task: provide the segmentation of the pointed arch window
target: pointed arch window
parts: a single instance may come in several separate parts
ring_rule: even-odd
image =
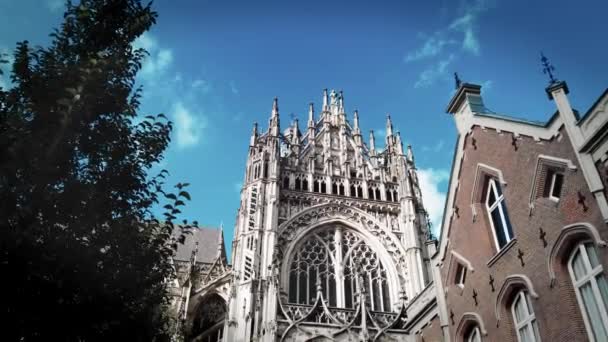
[[[481,334],[480,330],[478,326],[473,326],[465,337],[464,341],[467,342],[481,342]]]
[[[376,252],[371,248],[357,232],[338,226],[334,228],[320,230],[312,234],[299,244],[290,261],[289,276],[288,301],[295,304],[313,305],[316,298],[317,286],[320,285],[324,300],[328,301],[328,306],[343,308],[355,308],[357,299],[356,294],[362,290],[368,294],[367,299],[372,311],[391,311],[391,302],[390,291],[386,269]]]
[[[487,190],[485,204],[494,239],[498,250],[502,249],[504,246],[514,238],[510,221],[508,215],[504,196],[500,185],[496,179],[489,177],[487,183]]]
[[[591,242],[578,244],[571,255],[568,264],[568,269],[575,289],[576,297],[580,307],[589,336],[591,341],[608,341],[608,282],[595,247]]]
[[[538,326],[528,293],[521,289],[516,295],[512,304],[511,309],[513,316],[516,333],[519,342],[539,342],[540,340]]]

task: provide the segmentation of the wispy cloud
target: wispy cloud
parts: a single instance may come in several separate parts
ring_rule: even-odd
[[[444,77],[447,71],[446,68],[454,59],[464,53],[476,56],[480,55],[482,50],[481,44],[477,34],[479,29],[478,25],[480,15],[490,7],[489,3],[495,0],[465,0],[460,12],[459,16],[450,21],[448,25],[437,30],[431,35],[422,35],[425,39],[423,44],[418,48],[410,52],[405,56],[404,61],[409,62],[425,60],[429,60],[429,64],[426,69],[422,71],[414,85],[415,88],[421,88],[428,87]]]
[[[443,38],[441,33],[437,33],[433,35],[426,38],[424,44],[416,50],[409,53],[405,56],[404,61],[409,62],[417,61],[428,58],[436,56],[443,51],[446,46],[457,43],[456,40]]]
[[[63,10],[66,3],[66,1],[64,0],[46,0],[46,6],[50,11],[54,13]]]
[[[206,119],[204,116],[195,114],[191,109],[186,107],[183,103],[178,101],[174,106],[172,116],[175,122],[175,134],[177,146],[180,149],[197,145],[200,140],[202,131],[206,126]]]
[[[235,82],[234,81],[230,81],[229,84],[231,92],[235,95],[237,95],[239,94],[239,90],[236,86]]]
[[[441,186],[446,184],[449,179],[449,172],[444,169],[437,169],[430,168],[418,170],[418,177],[424,205],[429,215],[429,219],[431,220],[434,234],[437,234],[440,225],[445,203],[446,193],[440,190]]]
[[[480,14],[488,9],[490,0],[473,0],[473,1],[466,3],[464,9],[464,13],[450,24],[449,29],[460,32],[462,35],[462,49],[467,52],[471,53],[474,55],[479,55],[481,50],[480,42],[476,34],[478,18],[479,18]]]
[[[455,54],[450,54],[448,57],[430,66],[419,74],[418,78],[414,85],[414,88],[424,88],[429,86],[433,84],[436,80],[447,77],[447,67],[452,63],[455,58]]]
[[[440,152],[443,148],[445,144],[444,140],[440,139],[432,146],[423,146],[422,149],[425,152],[432,152],[436,153]]]
[[[156,39],[150,34],[146,32],[136,39],[132,46],[135,48],[143,48],[147,50],[149,54],[145,59],[139,74],[145,79],[153,82],[155,81],[166,72],[173,62],[173,52],[170,48],[160,47]]]
[[[209,81],[201,79],[197,79],[193,81],[191,85],[192,89],[198,92],[200,91],[201,93],[206,94],[210,92],[212,88],[211,84]]]
[[[487,91],[493,88],[493,81],[491,80],[486,80],[480,84],[484,90],[484,91],[488,92]]]

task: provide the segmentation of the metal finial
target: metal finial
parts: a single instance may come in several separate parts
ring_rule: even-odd
[[[557,81],[552,72],[556,70],[555,69],[546,56],[541,52],[541,61],[543,68],[543,73],[548,75],[550,80],[550,83],[554,83]]]
[[[454,72],[455,85],[455,89],[458,89],[460,86],[462,82],[460,78],[459,77],[457,72]]]

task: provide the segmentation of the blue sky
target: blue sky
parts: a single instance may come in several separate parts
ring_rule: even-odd
[[[452,120],[444,111],[454,89],[452,73],[457,70],[464,81],[481,84],[485,103],[492,111],[535,120],[547,120],[556,109],[543,92],[548,78],[540,72],[539,51],[543,50],[555,66],[557,76],[568,81],[572,105],[584,113],[607,86],[608,64],[608,45],[606,41],[607,1],[510,1],[488,0],[447,1],[214,1],[156,0],[153,5],[159,14],[158,24],[136,42],[151,53],[137,79],[144,87],[142,114],[166,113],[175,123],[173,141],[162,166],[171,172],[170,183],[189,182],[192,200],[184,211],[184,217],[215,226],[223,222],[227,241],[231,241],[250,132],[254,120],[266,127],[273,97],[278,96],[283,126],[287,125],[293,115],[305,121],[308,103],[312,101],[319,107],[323,88],[343,89],[347,111],[359,110],[363,131],[374,129],[380,142],[387,113],[391,113],[395,127],[406,142],[412,144],[423,185],[424,200],[436,227],[441,217],[456,135]],[[18,41],[27,39],[34,44],[46,45],[52,28],[61,23],[63,0],[0,0],[0,51],[10,51]],[[9,83],[5,76],[0,85]]]

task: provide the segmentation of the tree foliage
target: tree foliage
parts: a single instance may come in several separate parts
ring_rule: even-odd
[[[142,89],[135,86],[135,78],[146,55],[146,50],[133,48],[133,41],[155,23],[157,15],[150,6],[135,0],[81,0],[77,5],[68,1],[63,23],[51,35],[52,41],[48,47],[33,47],[26,41],[16,44],[11,74],[12,88],[0,90],[0,247],[3,282],[6,286],[3,340],[10,341],[127,341],[168,340],[173,333],[166,309],[168,303],[167,280],[174,276],[170,260],[176,241],[172,237],[173,223],[189,195],[184,189],[187,184],[178,184],[175,194],[163,192],[166,170],[153,177],[149,175],[151,168],[161,160],[170,140],[172,124],[163,114],[141,118],[138,114]],[[160,202],[168,202],[162,224],[152,215],[152,208]]]

